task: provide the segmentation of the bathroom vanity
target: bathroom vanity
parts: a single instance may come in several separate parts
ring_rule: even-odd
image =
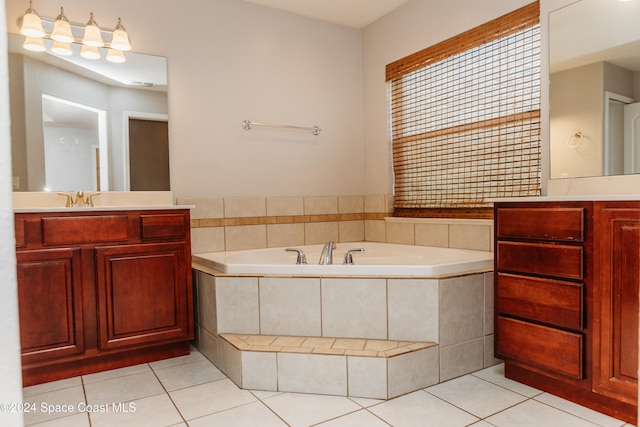
[[[573,200],[544,198],[495,202],[495,356],[505,361],[505,376],[634,424],[637,420],[638,383],[638,289],[640,285],[640,200],[617,200],[613,197],[593,200]]]
[[[16,210],[15,219],[18,294],[23,373],[24,386],[186,354],[188,354],[193,332],[190,232],[190,211],[182,206],[159,206],[142,208],[73,208]]]

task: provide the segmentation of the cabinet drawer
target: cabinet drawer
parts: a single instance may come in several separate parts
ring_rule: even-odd
[[[553,244],[510,242],[498,242],[497,249],[497,269],[503,270],[573,279],[583,279],[583,248],[579,246]]]
[[[497,320],[498,346],[497,344],[498,357],[509,358],[532,365],[579,380],[583,378],[582,358],[583,352],[583,335],[500,316]]]
[[[163,214],[161,215],[141,215],[141,235],[143,239],[166,238],[185,238],[187,226],[184,214]]]
[[[581,208],[497,208],[497,237],[540,239],[566,241],[584,241],[584,226],[585,210]]]
[[[26,226],[27,222],[25,218],[16,218],[14,223],[15,233],[16,247],[22,247],[26,246]]]
[[[57,217],[48,217],[42,219],[42,234],[43,244],[48,245],[73,244],[125,241],[128,239],[128,217],[125,215],[106,215],[104,216],[79,216]]]
[[[536,278],[499,273],[498,277],[496,294],[497,312],[512,315],[568,328],[583,329],[583,284],[548,279]]]

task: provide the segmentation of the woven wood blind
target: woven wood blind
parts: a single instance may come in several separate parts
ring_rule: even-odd
[[[388,83],[390,87],[395,199],[395,208],[462,208],[491,206],[483,199],[495,197],[540,195],[541,171],[540,132],[540,44],[539,3],[536,2],[443,42],[388,65],[386,69]]]

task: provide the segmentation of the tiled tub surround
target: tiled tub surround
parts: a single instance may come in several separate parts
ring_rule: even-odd
[[[477,273],[445,278],[311,277],[236,277],[222,274],[205,266],[194,265],[196,292],[196,346],[240,387],[260,390],[287,391],[387,399],[494,365],[500,361],[493,358],[493,276],[491,272]]]
[[[369,195],[365,196],[277,196],[201,198],[178,199],[178,204],[195,205],[191,212],[192,253],[199,253],[320,244],[330,240],[337,242],[369,241],[491,251],[493,220],[391,218],[393,197],[389,195]]]

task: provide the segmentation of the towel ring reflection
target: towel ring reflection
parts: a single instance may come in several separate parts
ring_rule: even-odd
[[[573,135],[569,136],[566,142],[568,147],[571,148],[575,148],[579,147],[582,143],[584,139],[584,136],[582,132],[578,131],[573,134]],[[577,142],[572,142],[575,140]]]

